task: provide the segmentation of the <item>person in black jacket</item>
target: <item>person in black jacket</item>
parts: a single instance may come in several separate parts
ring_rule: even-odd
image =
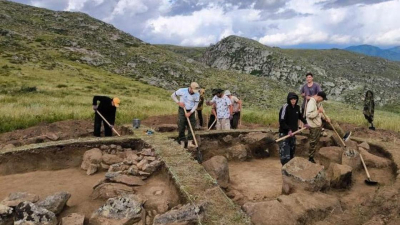
[[[289,92],[287,98],[287,103],[282,106],[279,113],[279,125],[280,123],[279,132],[279,137],[282,137],[288,135],[292,136],[284,140],[279,143],[280,148],[279,150],[281,163],[283,165],[290,161],[294,157],[296,144],[296,139],[292,132],[298,131],[298,120],[300,120],[305,124],[304,126],[308,128],[309,127],[305,118],[303,118],[300,112],[300,107],[297,105],[299,97],[294,92]]]
[[[120,98],[112,98],[104,96],[94,96],[93,99],[93,110],[100,112],[105,119],[112,125],[108,126],[106,122],[104,122],[103,120],[97,112],[95,112],[94,131],[94,136],[99,137],[101,136],[101,123],[103,122],[104,126],[105,137],[106,136],[112,136],[112,129],[114,125],[115,121],[116,113],[116,108],[119,107],[120,102]],[[100,104],[98,106],[97,104],[99,100]]]

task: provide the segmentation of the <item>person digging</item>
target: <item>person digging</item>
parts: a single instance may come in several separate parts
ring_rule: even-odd
[[[326,95],[324,92],[318,92],[318,93],[310,98],[307,104],[306,108],[306,116],[307,124],[309,125],[310,135],[309,160],[310,162],[315,163],[314,157],[320,138],[322,130],[322,119],[326,120],[329,124],[330,123],[330,119],[325,117],[323,114],[324,110],[322,106],[322,101],[327,100]]]
[[[211,106],[211,113],[209,119],[208,126],[207,126],[209,130],[214,129],[215,129],[216,123],[216,117],[215,104],[213,104],[209,101],[206,101],[206,105]],[[213,97],[217,95],[217,90],[219,89],[212,89],[212,95]]]
[[[290,134],[290,137],[280,142],[279,143],[279,149],[280,159],[282,166],[288,162],[294,157],[296,145],[296,136],[292,133],[298,131],[298,122],[299,120],[304,123],[304,127],[309,128],[306,119],[302,115],[300,111],[300,107],[301,106],[297,105],[299,98],[294,92],[289,92],[287,98],[287,103],[282,106],[279,113],[279,125],[280,123],[279,132],[279,138],[283,137]]]
[[[189,120],[192,128],[195,127],[196,122],[195,113],[198,106],[200,100],[200,96],[199,92],[200,88],[196,82],[192,82],[188,88],[183,88],[179,89],[173,93],[172,93],[171,97],[176,103],[179,107],[178,112],[178,130],[179,134],[178,138],[178,142],[180,145],[184,144],[184,148],[188,148],[188,141],[191,141],[190,144],[195,145],[193,142],[193,135],[189,128],[188,120]],[[189,133],[186,138],[185,131],[187,127]],[[186,113],[185,111],[186,108]]]
[[[114,130],[114,126],[116,114],[116,109],[119,107],[120,103],[120,99],[115,97],[116,98],[112,98],[105,96],[94,96],[92,106],[93,104],[93,110],[95,111],[94,128],[94,136],[99,137],[101,136],[101,125],[103,122],[104,126],[104,136],[108,137],[113,135],[112,134],[112,130]],[[96,104],[100,101],[99,105]]]

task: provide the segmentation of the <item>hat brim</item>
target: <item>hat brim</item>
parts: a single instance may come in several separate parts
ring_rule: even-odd
[[[195,93],[197,93],[201,90],[199,89],[193,89],[191,90]]]

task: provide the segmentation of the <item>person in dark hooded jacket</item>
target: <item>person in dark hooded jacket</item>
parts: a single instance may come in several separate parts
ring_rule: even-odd
[[[369,90],[368,90],[365,95],[363,112],[365,119],[372,125],[368,128],[375,131],[374,123],[373,125],[374,115],[374,106],[375,108],[373,92]]]
[[[279,150],[281,163],[283,165],[290,161],[294,156],[295,153],[296,139],[292,132],[298,131],[298,121],[301,120],[304,124],[305,127],[309,127],[306,120],[300,112],[300,107],[297,105],[299,97],[294,92],[289,92],[287,98],[287,103],[282,106],[279,113],[279,125],[280,123],[279,132],[279,138],[284,136],[289,135],[292,136],[284,140],[279,143],[280,148]]]

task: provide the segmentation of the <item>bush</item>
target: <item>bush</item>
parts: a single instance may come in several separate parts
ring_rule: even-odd
[[[55,87],[59,88],[63,88],[68,87],[68,86],[64,84],[60,84]]]
[[[37,87],[35,86],[23,86],[23,88],[22,86],[18,92],[23,93],[28,93],[37,92]]]

